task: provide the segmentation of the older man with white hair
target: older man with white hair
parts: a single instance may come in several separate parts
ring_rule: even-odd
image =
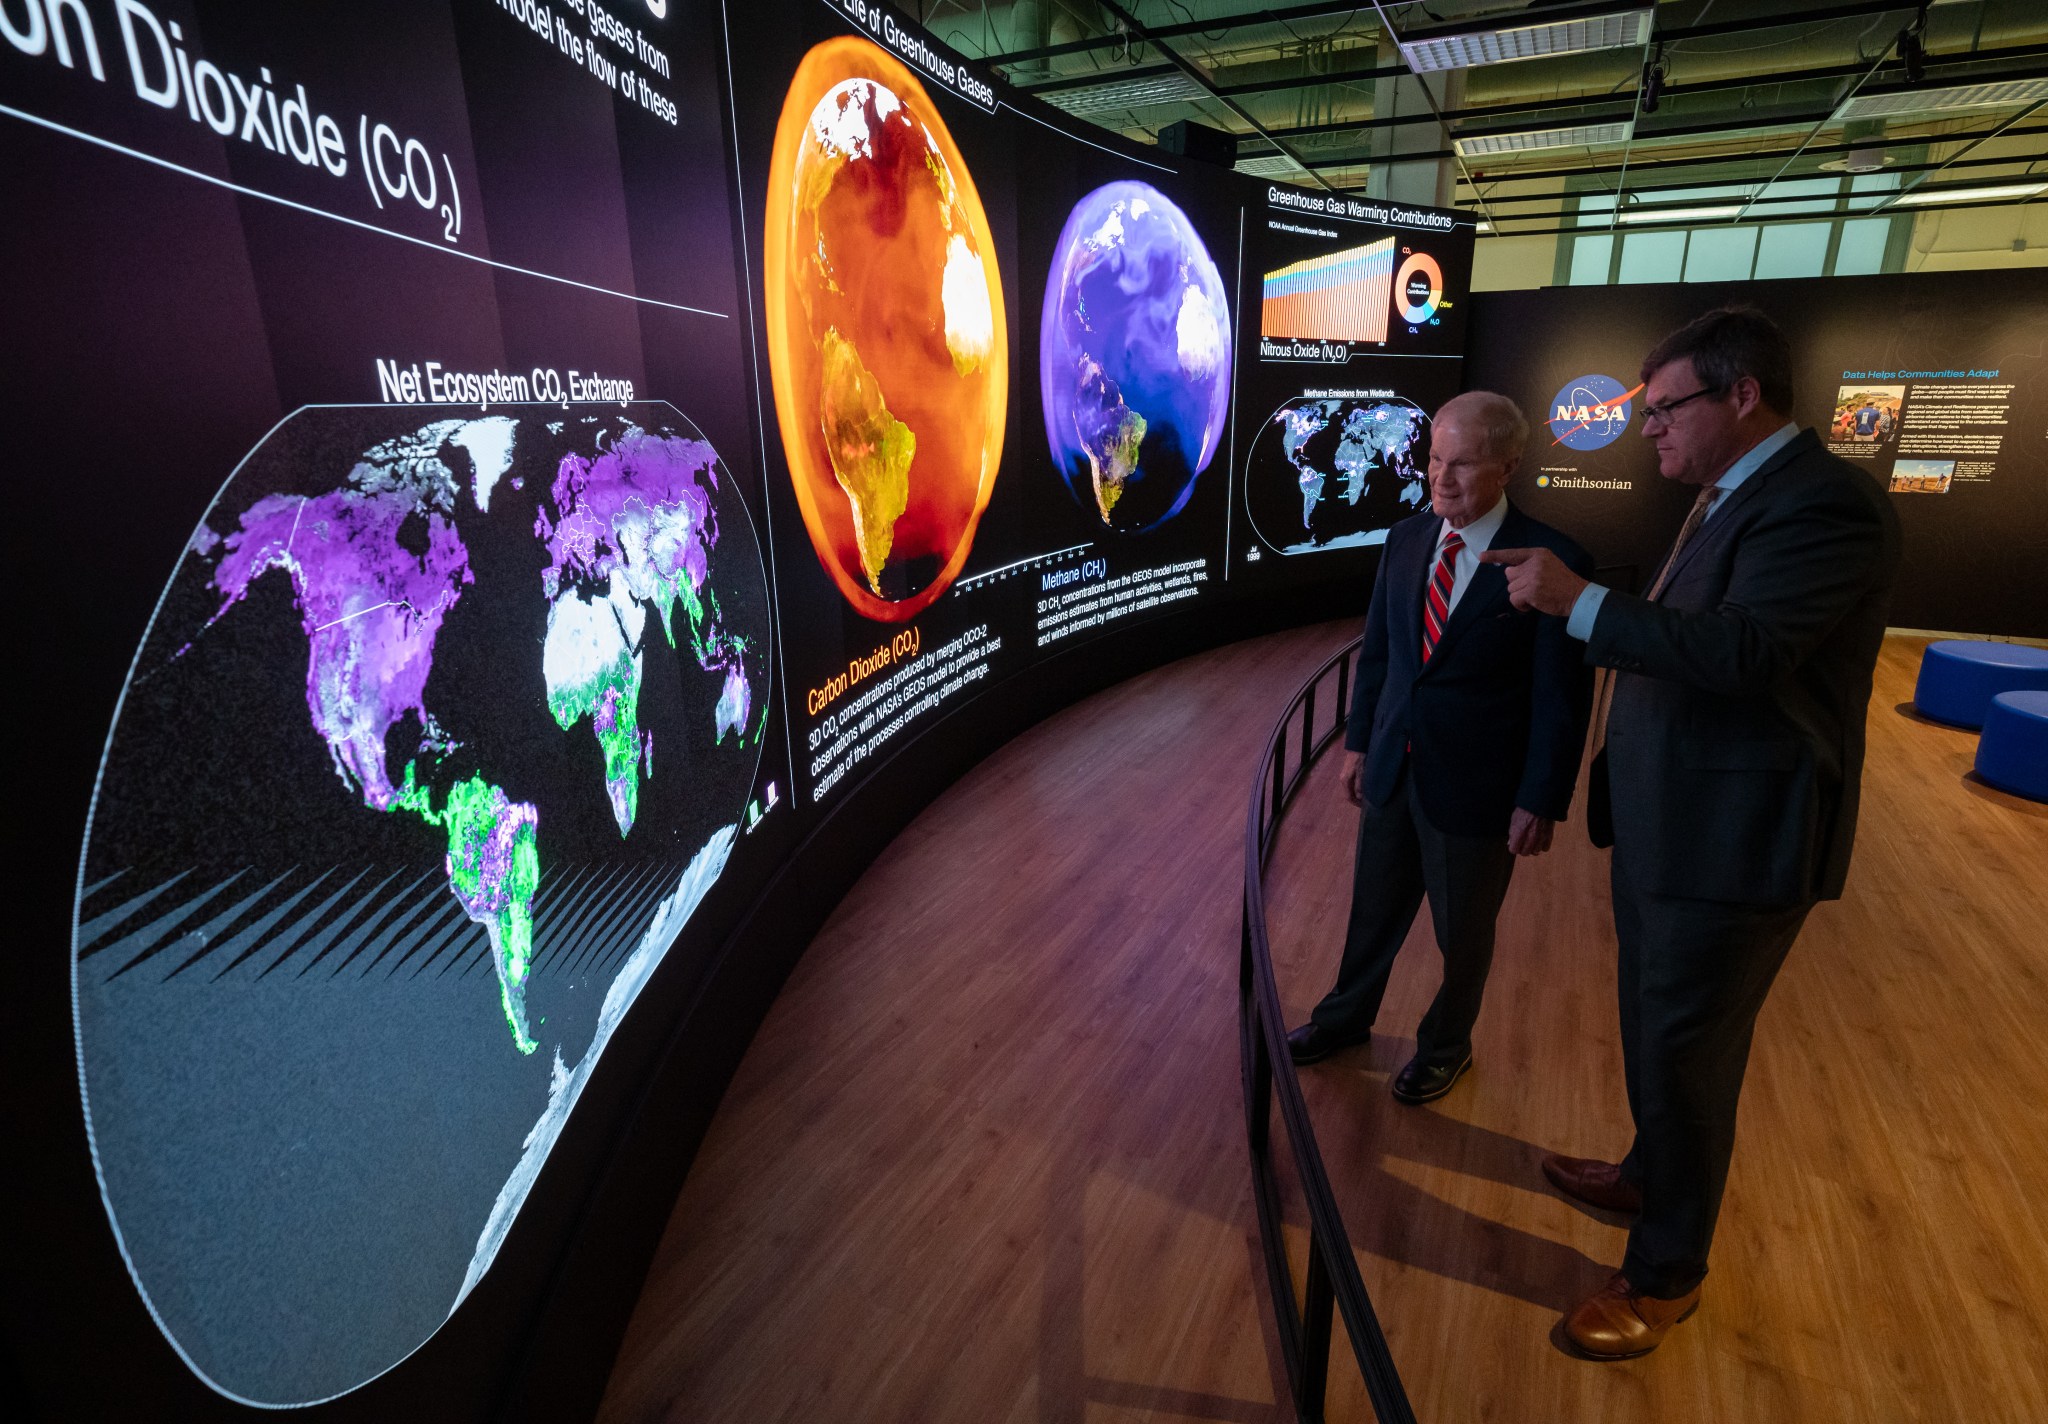
[[[1390,530],[1372,596],[1347,726],[1344,785],[1362,811],[1349,924],[1335,985],[1288,1040],[1295,1063],[1313,1063],[1369,1038],[1398,952],[1426,896],[1443,962],[1443,984],[1416,1031],[1416,1052],[1390,1083],[1394,1098],[1413,1105],[1444,1096],[1472,1064],[1471,1037],[1491,963],[1497,917],[1517,858],[1546,851],[1572,797],[1590,710],[1591,676],[1563,618],[1515,608],[1501,570],[1479,560],[1492,547],[1543,548],[1584,577],[1591,561],[1571,539],[1517,509],[1505,494],[1528,438],[1529,424],[1511,400],[1493,392],[1468,392],[1446,403],[1433,420],[1428,468],[1431,506]]]

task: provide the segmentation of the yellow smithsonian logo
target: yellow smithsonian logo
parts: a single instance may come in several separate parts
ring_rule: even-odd
[[[1536,481],[1538,487],[1564,490],[1627,490],[1633,488],[1633,481],[1628,479],[1590,478],[1574,474],[1540,472]]]

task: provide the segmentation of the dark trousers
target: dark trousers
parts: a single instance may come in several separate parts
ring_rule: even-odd
[[[1612,896],[1619,951],[1618,989],[1627,1096],[1636,1127],[1635,1141],[1620,1166],[1624,1177],[1640,1185],[1644,1206],[1630,1236],[1622,1269],[1635,1289],[1660,1299],[1684,1295],[1702,1280],[1730,1163],[1740,1093],[1756,1019],[1776,975],[1812,904],[1765,908],[1650,894],[1630,884],[1625,847],[1618,846],[1612,864]]]
[[[1416,800],[1412,776],[1405,773],[1386,806],[1367,804],[1361,817],[1348,930],[1336,983],[1313,1011],[1313,1023],[1343,1037],[1362,1033],[1374,1024],[1398,953],[1426,894],[1444,967],[1442,985],[1417,1030],[1417,1059],[1432,1066],[1458,1063],[1468,1052],[1493,954],[1496,921],[1515,863],[1504,837],[1448,836],[1431,825]]]

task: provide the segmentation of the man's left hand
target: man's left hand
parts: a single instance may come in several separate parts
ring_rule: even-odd
[[[1532,609],[1559,617],[1569,617],[1581,592],[1588,586],[1588,581],[1575,574],[1550,550],[1538,548],[1490,549],[1479,556],[1482,562],[1504,566],[1511,602],[1518,609]]]
[[[1508,842],[1511,853],[1518,856],[1533,856],[1542,854],[1551,848],[1555,822],[1518,807],[1512,813]]]

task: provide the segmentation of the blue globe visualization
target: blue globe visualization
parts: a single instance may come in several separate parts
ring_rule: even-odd
[[[1052,459],[1079,503],[1115,531],[1138,532],[1154,528],[1182,510],[1216,451],[1228,413],[1232,331],[1224,286],[1216,264],[1184,212],[1155,188],[1139,181],[1119,181],[1094,190],[1073,207],[1055,250],[1041,317],[1040,370],[1043,408]]]

